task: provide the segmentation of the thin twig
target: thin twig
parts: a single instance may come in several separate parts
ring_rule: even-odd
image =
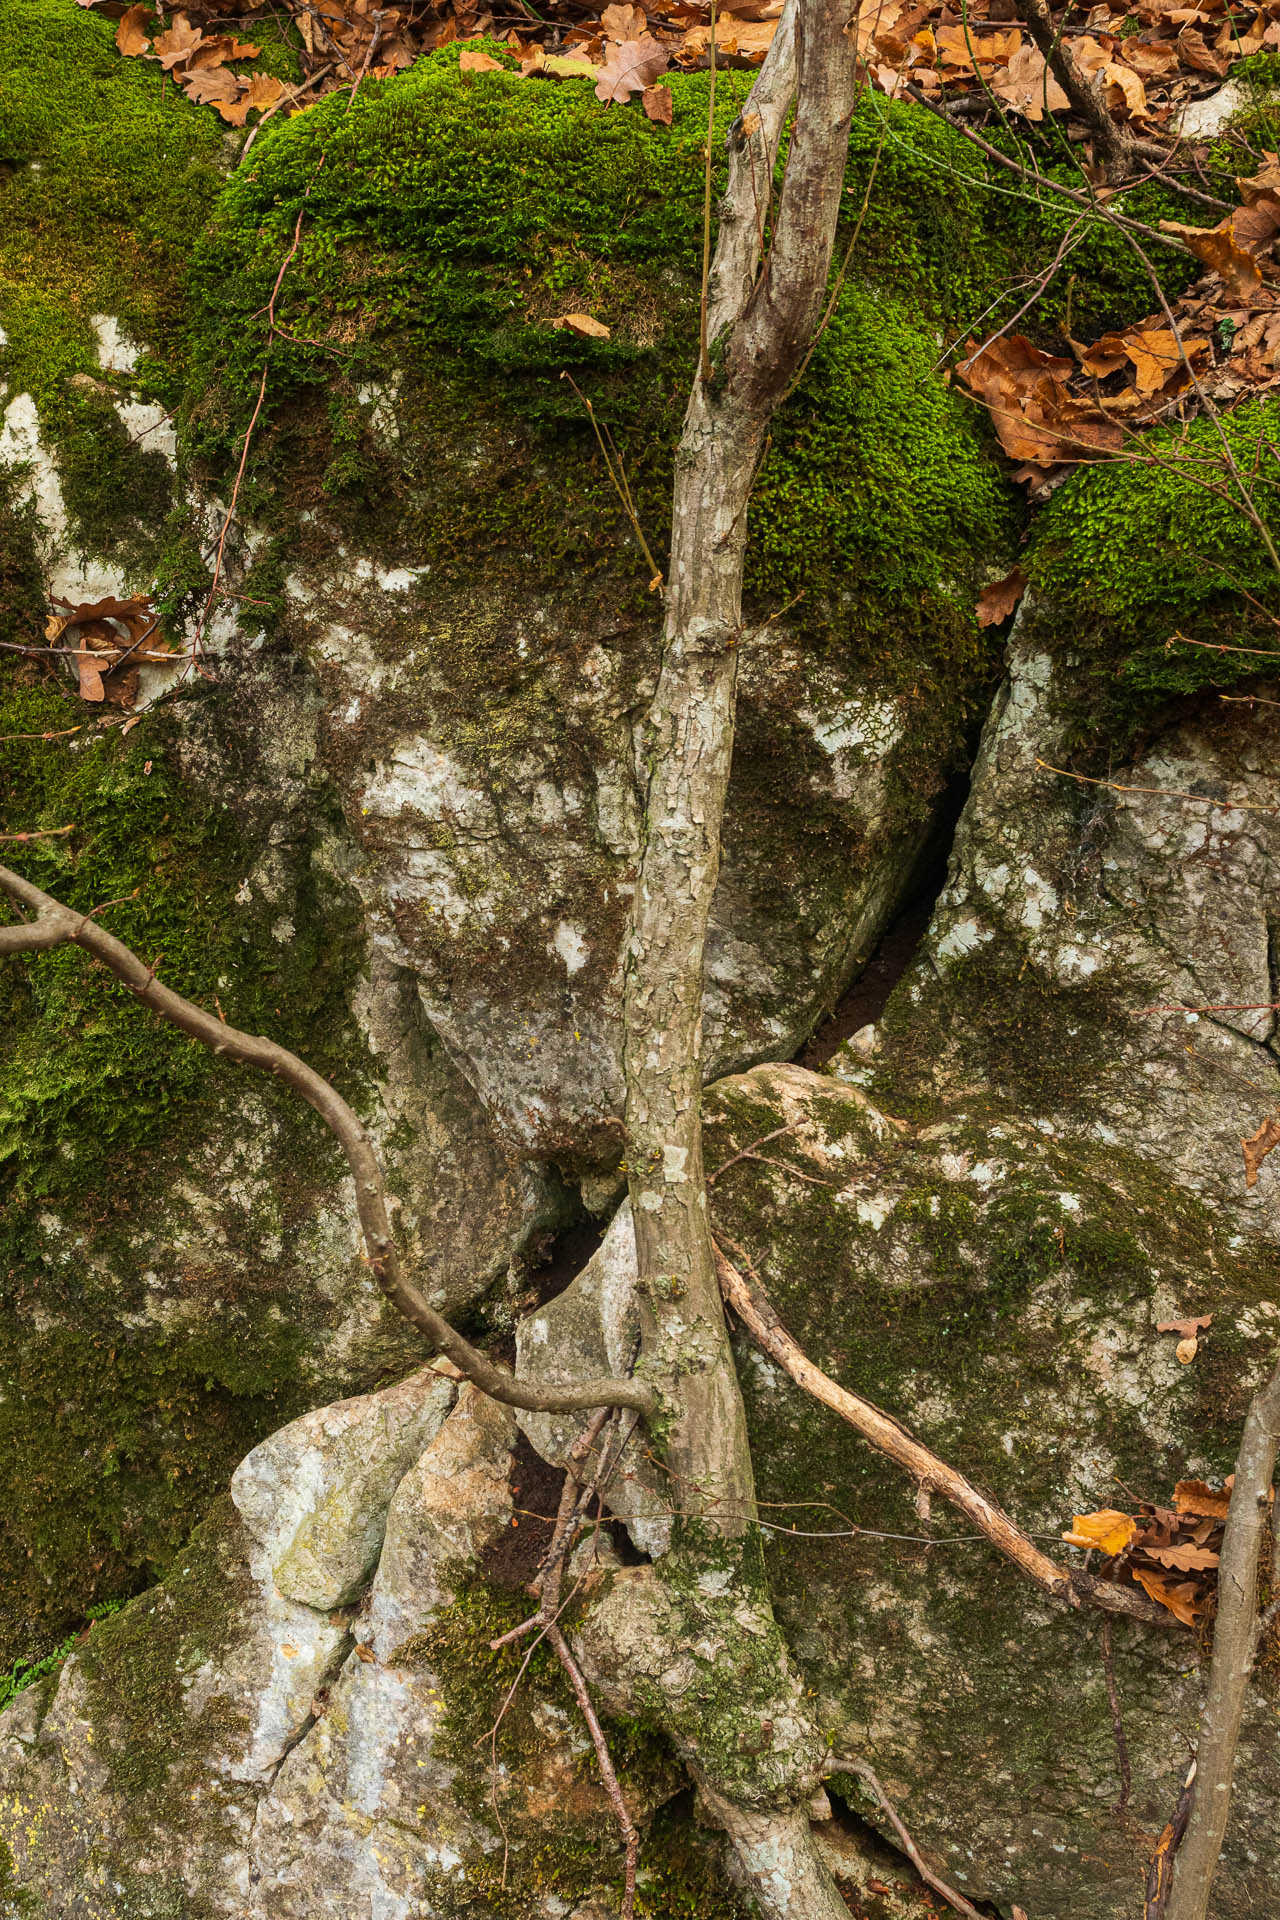
[[[952,1887],[926,1863],[911,1835],[884,1790],[872,1768],[864,1761],[846,1756],[832,1755],[827,1772],[841,1772],[853,1774],[866,1783],[895,1832],[903,1850],[923,1880],[942,1898],[967,1920],[984,1920],[978,1909],[962,1894]]]
[[[267,1072],[285,1083],[318,1112],[342,1149],[354,1178],[356,1203],[370,1269],[390,1304],[492,1399],[527,1410],[566,1411],[620,1404],[650,1415],[658,1402],[652,1389],[635,1379],[583,1381],[559,1388],[522,1381],[478,1350],[435,1310],[405,1272],[390,1228],[383,1170],[366,1128],[335,1088],[287,1048],[270,1039],[243,1033],[157,981],[154,970],[89,916],[70,909],[9,868],[0,865],[0,890],[21,907],[34,910],[34,920],[0,928],[0,954],[41,951],[69,943],[80,945],[116,975],[137,999],[215,1054]]]
[[[706,1175],[707,1184],[712,1185],[729,1168],[762,1146],[795,1131],[800,1122],[793,1122],[777,1128],[753,1141],[744,1148],[733,1154],[712,1172]]]
[[[587,412],[611,481],[619,497],[650,571],[650,589],[662,592],[663,575],[648,545],[637,515],[621,459],[618,454],[616,471],[592,403],[565,368],[561,373],[561,378],[567,380]]]
[[[1205,1920],[1228,1819],[1242,1719],[1258,1643],[1257,1575],[1260,1554],[1269,1522],[1280,1433],[1280,1361],[1251,1401],[1242,1432],[1218,1569],[1218,1604],[1196,1755],[1197,1769],[1189,1818],[1174,1874],[1168,1909],[1169,1920]]]
[[[54,829],[0,834],[0,842],[25,844],[29,842],[46,838],[63,836],[75,830],[74,823]],[[44,737],[42,736],[23,736],[27,737]]]
[[[1252,811],[1272,814],[1280,811],[1280,805],[1257,803],[1235,802],[1187,791],[1125,784],[1056,767],[1037,757],[1034,763],[1038,768],[1062,777],[1123,793],[1133,793],[1192,802],[1228,811]]]

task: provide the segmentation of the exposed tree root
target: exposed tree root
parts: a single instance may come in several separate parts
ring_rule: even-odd
[[[864,1438],[912,1476],[923,1490],[940,1493],[978,1526],[988,1539],[1044,1592],[1077,1608],[1084,1602],[1164,1628],[1178,1624],[1170,1611],[1119,1585],[1061,1567],[1044,1554],[1021,1528],[956,1470],[911,1435],[896,1419],[836,1383],[809,1359],[778,1318],[758,1282],[746,1279],[716,1244],[717,1269],[724,1298],[759,1344],[800,1387],[841,1416]]]

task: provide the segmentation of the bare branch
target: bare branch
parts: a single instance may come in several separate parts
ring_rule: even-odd
[[[1061,1567],[1046,1556],[1021,1528],[956,1470],[922,1444],[897,1421],[870,1402],[846,1390],[813,1364],[781,1323],[762,1290],[744,1277],[716,1244],[717,1269],[724,1298],[764,1350],[807,1392],[844,1418],[864,1438],[912,1476],[923,1489],[941,1494],[975,1523],[985,1536],[1043,1591],[1076,1608],[1085,1600],[1108,1612],[1121,1613],[1153,1625],[1176,1625],[1173,1614],[1125,1587]]]
[[[1258,1645],[1257,1565],[1270,1520],[1272,1486],[1280,1440],[1280,1367],[1278,1363],[1269,1380],[1255,1395],[1244,1423],[1218,1569],[1218,1608],[1197,1752],[1197,1770],[1186,1834],[1177,1856],[1168,1908],[1168,1920],[1205,1920],[1227,1823],[1238,1742],[1249,1679]]]
[[[287,1048],[267,1038],[243,1033],[162,984],[138,956],[88,916],[72,911],[8,868],[0,865],[0,891],[37,914],[34,922],[0,929],[0,952],[34,951],[74,942],[107,967],[140,1001],[215,1054],[268,1072],[288,1085],[318,1113],[340,1144],[355,1182],[357,1208],[370,1266],[385,1297],[477,1386],[495,1400],[530,1411],[568,1411],[622,1405],[650,1415],[658,1404],[653,1390],[635,1379],[595,1379],[564,1386],[543,1386],[521,1381],[475,1348],[435,1310],[405,1274],[390,1230],[382,1169],[366,1128],[336,1089]]]

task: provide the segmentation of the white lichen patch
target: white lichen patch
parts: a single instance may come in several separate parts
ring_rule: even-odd
[[[134,371],[141,350],[124,332],[117,317],[105,314],[96,314],[89,318],[96,337],[98,362],[102,370],[113,373],[124,373]]]

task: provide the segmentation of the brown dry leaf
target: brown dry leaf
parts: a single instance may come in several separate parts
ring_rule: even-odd
[[[1157,1323],[1157,1333],[1176,1333],[1185,1338],[1194,1338],[1200,1330],[1207,1328],[1212,1322],[1213,1314]]]
[[[1073,1516],[1072,1530],[1062,1535],[1063,1541],[1074,1546],[1097,1549],[1110,1558],[1119,1554],[1129,1545],[1137,1531],[1137,1523],[1131,1516],[1115,1510],[1101,1510],[1091,1514]]]
[[[645,113],[650,121],[660,124],[672,125],[673,103],[672,95],[669,86],[655,85],[646,89],[642,96],[642,103]]]
[[[1188,1365],[1193,1361],[1198,1351],[1198,1341],[1193,1337],[1186,1337],[1178,1341],[1175,1351],[1175,1357],[1181,1365]]]
[[[481,49],[463,48],[459,58],[459,70],[463,72],[480,72],[505,71],[503,65]]]
[[[96,656],[91,650],[77,651],[76,658],[78,673],[78,693],[82,699],[96,703],[101,702],[106,698],[101,669],[102,663],[101,656]]]
[[[1136,385],[1140,393],[1147,394],[1160,391],[1170,379],[1186,371],[1185,362],[1209,351],[1209,341],[1203,338],[1188,339],[1180,345],[1177,336],[1167,328],[1129,333],[1124,340],[1125,353],[1134,366]]]
[[[1232,234],[1231,215],[1216,227],[1205,229],[1166,220],[1160,222],[1161,230],[1177,235],[1195,256],[1220,274],[1227,290],[1235,299],[1248,303],[1261,289],[1261,275],[1256,261],[1236,244]]]
[[[1243,206],[1251,206],[1258,197],[1269,195],[1280,195],[1280,156],[1267,150],[1263,150],[1264,165],[1253,177],[1237,177],[1235,183]]]
[[[285,91],[283,84],[276,76],[258,73],[251,76],[245,91],[234,103],[216,102],[217,110],[224,120],[233,126],[244,126],[249,111],[255,108],[265,112],[276,104]]]
[[[996,74],[991,82],[994,93],[1027,119],[1037,123],[1043,118],[1046,106],[1052,112],[1066,108],[1069,104],[1067,95],[1048,71],[1043,57],[1034,45],[1027,43],[1014,53],[1003,76]]]
[[[595,90],[596,97],[606,104],[626,102],[634,92],[644,92],[670,64],[668,52],[651,35],[647,35],[615,45],[610,50],[610,58],[601,71]]]
[[[644,9],[636,5],[609,4],[600,15],[600,23],[609,41],[622,42],[639,39],[646,34],[648,25]]]
[[[1181,1583],[1174,1585],[1152,1570],[1141,1566],[1130,1568],[1134,1578],[1148,1593],[1149,1597],[1168,1608],[1180,1621],[1189,1626],[1195,1625],[1197,1596],[1193,1583]]]
[[[1157,1561],[1163,1566],[1182,1571],[1198,1571],[1211,1569],[1219,1565],[1219,1555],[1214,1551],[1188,1543],[1179,1543],[1163,1547],[1154,1547],[1145,1549],[1149,1556]]]
[[[1230,1490],[1234,1475],[1223,1490],[1214,1490],[1201,1480],[1178,1481],[1174,1490],[1174,1505],[1178,1514],[1188,1514],[1217,1519],[1225,1519],[1229,1510]]]
[[[1183,62],[1194,69],[1212,74],[1220,79],[1228,71],[1228,61],[1210,50],[1202,34],[1197,28],[1187,25],[1179,32],[1176,44],[1178,52]],[[1192,19],[1204,17],[1198,13],[1185,10],[1185,17]],[[1175,20],[1179,10],[1175,10]]]
[[[1145,88],[1142,79],[1134,69],[1127,65],[1111,62],[1104,68],[1099,76],[1104,86],[1106,103],[1111,110],[1123,108],[1128,118],[1133,120],[1149,118]]]
[[[1075,348],[1083,370],[1095,378],[1104,379],[1119,371],[1125,364],[1128,357],[1126,346],[1126,335],[1110,333],[1105,335],[1090,348]]]
[[[550,323],[555,328],[569,331],[581,338],[610,339],[611,332],[608,326],[589,315],[582,313],[569,313],[555,319]]]
[[[1012,459],[1027,463],[1027,469],[1014,477],[1037,479],[1080,445],[1106,451],[1120,448],[1123,432],[1090,403],[1082,402],[1069,393],[1064,380],[1072,370],[1072,361],[1045,353],[1024,336],[1010,334],[958,366],[959,377],[986,403],[1002,446]]]
[[[984,587],[974,608],[978,624],[983,627],[999,624],[1011,615],[1025,591],[1027,580],[1022,568],[1016,565],[1005,577]]]
[[[1118,51],[1120,59],[1147,80],[1164,80],[1177,72],[1180,64],[1177,48],[1170,42],[1130,38],[1121,43]]]
[[[1252,1188],[1257,1184],[1258,1170],[1263,1160],[1280,1141],[1280,1116],[1272,1114],[1264,1121],[1254,1136],[1240,1140],[1246,1169],[1246,1188]]]
[[[203,42],[203,32],[194,27],[185,13],[174,14],[171,27],[155,39],[150,57],[158,60],[166,70],[172,70],[186,61]]]
[[[1255,196],[1249,204],[1236,210],[1230,217],[1230,229],[1236,244],[1247,252],[1255,254],[1268,244],[1280,228],[1280,199],[1274,194],[1264,193]]]
[[[223,65],[196,69],[181,77],[181,83],[188,98],[199,104],[216,104],[220,113],[227,103],[235,101],[243,83],[240,77],[232,73]],[[243,125],[244,117],[242,112],[235,124]],[[224,112],[224,118],[232,117]]]
[[[144,22],[150,24],[151,9],[148,5],[138,4],[129,7],[120,20],[115,37],[115,43],[118,50],[124,57],[138,57],[146,53],[150,43],[144,28]]]

